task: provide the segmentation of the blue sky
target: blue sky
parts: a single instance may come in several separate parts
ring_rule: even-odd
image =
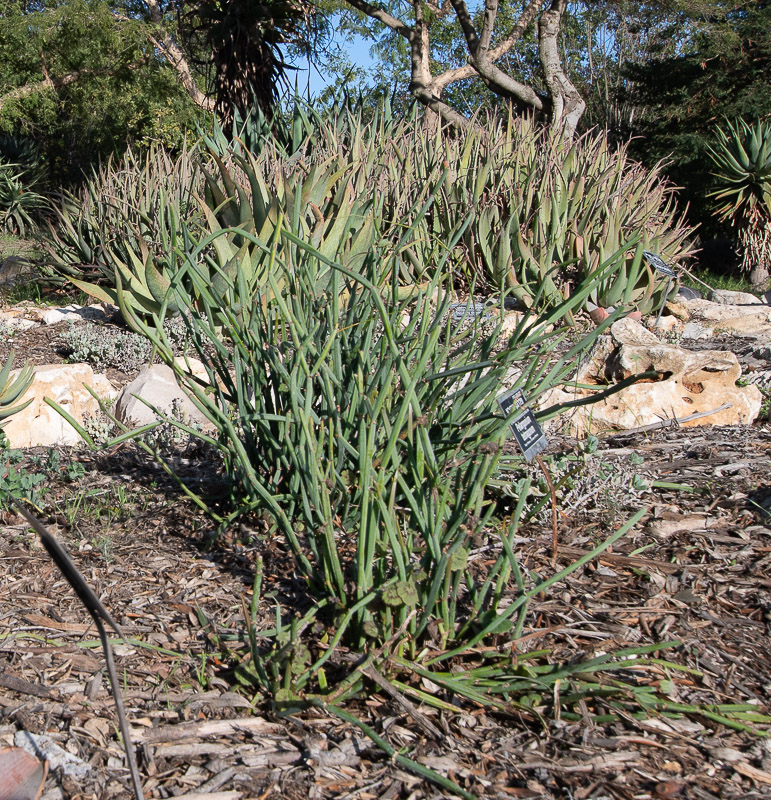
[[[293,62],[297,70],[292,79],[294,83],[295,75],[300,92],[304,93],[309,81],[311,95],[315,96],[330,84],[334,82],[335,75],[326,75],[317,67],[311,67],[305,59]],[[371,67],[374,62],[369,53],[373,43],[371,40],[356,36],[352,42],[345,42],[343,46],[350,60],[357,66],[367,68]]]

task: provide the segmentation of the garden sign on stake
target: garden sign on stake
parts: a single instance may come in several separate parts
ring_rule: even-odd
[[[524,393],[521,389],[515,388],[498,397],[497,401],[502,411],[507,418],[512,411],[516,414],[510,422],[510,427],[519,446],[528,462],[535,458],[544,475],[550,491],[552,509],[552,564],[556,564],[557,548],[557,509],[556,492],[551,475],[540,454],[548,445],[548,441],[533,412],[528,406]]]

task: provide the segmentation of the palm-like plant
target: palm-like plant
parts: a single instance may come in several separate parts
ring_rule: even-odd
[[[253,103],[257,104],[267,119],[271,120],[280,96],[280,85],[285,82],[289,67],[283,59],[281,47],[287,44],[302,45],[305,39],[304,25],[312,10],[312,4],[304,0],[263,0],[259,3],[248,0],[178,0],[177,5],[180,10],[181,34],[186,41],[188,49],[199,55],[194,61],[208,73],[213,85],[210,89],[215,98],[215,109],[225,129],[230,131],[236,111],[243,118],[248,115]]]
[[[717,200],[715,212],[722,221],[728,221],[737,228],[743,251],[742,267],[751,271],[750,279],[753,285],[761,289],[768,280],[771,263],[771,233],[769,229],[771,222],[771,121],[759,119],[753,126],[741,119],[735,124],[728,123],[727,129],[717,129],[717,143],[708,151],[716,168],[714,174],[718,182],[717,188],[709,194]]]

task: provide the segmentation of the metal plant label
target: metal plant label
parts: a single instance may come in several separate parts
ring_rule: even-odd
[[[478,319],[485,320],[491,315],[485,304],[481,302],[471,302],[469,303],[456,303],[449,306],[450,313],[454,322],[460,322],[467,318],[471,321]]]
[[[534,458],[547,447],[548,441],[531,409],[527,407],[527,402],[522,389],[513,389],[497,398],[498,403],[505,416],[509,416],[512,411],[516,414],[510,422],[510,427],[519,446],[528,462]]]
[[[670,278],[677,277],[677,273],[657,254],[650,251],[643,250],[643,255],[650,265],[660,273]]]

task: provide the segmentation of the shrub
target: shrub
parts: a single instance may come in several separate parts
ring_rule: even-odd
[[[87,324],[72,324],[61,336],[61,342],[68,352],[71,361],[88,363],[98,370],[113,368],[129,373],[134,373],[149,363],[152,353],[152,345],[146,337],[136,333],[85,323]],[[168,320],[163,324],[167,337],[175,352],[183,351],[186,342],[186,330],[180,320]]]
[[[434,279],[423,289],[405,300],[395,279],[396,252],[385,242],[367,252],[358,272],[331,260],[287,231],[267,247],[251,234],[244,237],[270,254],[273,269],[266,274],[270,292],[248,305],[236,280],[219,271],[218,289],[198,263],[212,243],[207,237],[188,256],[185,273],[176,280],[193,282],[197,299],[183,317],[189,326],[192,350],[205,366],[209,379],[203,384],[175,360],[168,339],[134,315],[130,323],[149,337],[217,433],[208,437],[171,418],[164,420],[192,433],[218,450],[231,483],[234,508],[223,524],[244,513],[265,512],[287,545],[314,604],[309,616],[328,626],[329,647],[322,652],[302,635],[308,620],[262,652],[253,646],[254,679],[283,696],[326,682],[322,668],[341,641],[365,651],[389,645],[391,651],[416,660],[424,648],[460,649],[521,626],[527,593],[511,543],[527,496],[525,492],[510,526],[496,522],[485,489],[497,466],[508,426],[494,403],[504,377],[515,363],[522,372],[518,382],[532,399],[566,377],[577,354],[590,345],[597,331],[560,357],[547,358],[562,337],[545,333],[548,325],[584,300],[590,285],[532,326],[523,323],[502,351],[498,344],[499,324],[489,333],[452,322],[448,289],[452,240],[432,264]],[[504,548],[487,575],[468,569],[470,542],[481,533],[495,536]],[[501,604],[512,575],[520,583],[521,601],[506,611]],[[291,266],[278,256],[293,246]]]

